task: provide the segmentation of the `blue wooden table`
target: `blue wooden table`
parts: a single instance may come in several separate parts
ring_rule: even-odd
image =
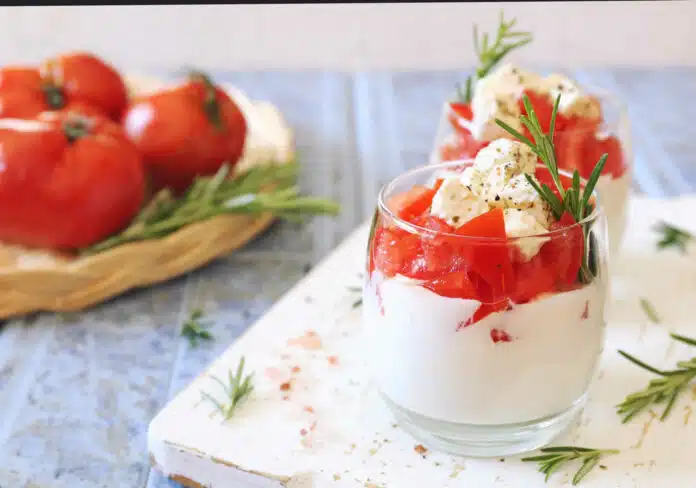
[[[66,315],[43,314],[5,323],[0,334],[0,488],[159,488],[176,485],[150,469],[146,453],[146,429],[153,415],[315,264],[370,214],[379,185],[405,168],[424,164],[431,148],[443,99],[449,96],[463,73],[449,72],[373,73],[347,74],[315,72],[311,73],[217,73],[218,80],[234,83],[255,98],[274,101],[294,126],[303,169],[301,184],[305,192],[337,199],[343,204],[343,213],[335,219],[321,218],[302,226],[281,222],[240,251],[187,276],[150,289],[130,293],[83,313]],[[652,70],[617,69],[577,72],[577,78],[616,92],[629,106],[636,164],[635,189],[656,196],[675,195],[696,190],[696,68]],[[182,320],[198,305],[217,318],[212,330],[216,340],[193,349],[179,336]]]

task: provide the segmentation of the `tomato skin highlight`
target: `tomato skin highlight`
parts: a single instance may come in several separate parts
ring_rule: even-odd
[[[42,115],[39,120],[26,121],[9,119],[0,120],[0,160],[4,162],[0,177],[0,241],[31,247],[71,251],[89,246],[124,228],[138,212],[145,198],[145,179],[141,157],[117,124],[105,118],[76,118],[67,114],[51,113],[49,117]],[[67,122],[87,124],[80,137],[74,140],[69,139],[62,125]]]
[[[187,189],[197,176],[213,175],[226,162],[233,168],[242,156],[247,132],[247,125],[244,115],[228,94],[218,87],[214,88],[214,100],[218,110],[220,125],[216,125],[206,111],[207,87],[203,81],[192,79],[180,86],[135,99],[128,107],[122,121],[126,132],[143,156],[145,164],[151,176],[155,190],[167,187],[179,193]]]

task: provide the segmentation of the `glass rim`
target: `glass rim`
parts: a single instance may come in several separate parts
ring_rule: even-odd
[[[591,84],[581,84],[577,83],[586,93],[599,99],[601,108],[605,101],[611,106],[617,110],[619,117],[615,120],[609,122],[603,117],[598,128],[590,128],[556,129],[555,134],[587,133],[589,131],[598,129],[603,132],[618,133],[622,120],[628,118],[628,109],[623,100],[608,90],[599,86]],[[451,117],[456,120],[457,124],[468,130],[468,126],[472,121],[465,118],[452,108],[452,104],[458,102],[455,100],[448,100],[445,105],[446,116]]]
[[[387,205],[387,194],[399,181],[422,172],[430,171],[434,173],[439,170],[466,165],[472,166],[475,159],[468,158],[442,163],[422,165],[399,174],[383,185],[378,193],[377,202],[377,210],[391,219],[401,228],[413,234],[435,237],[444,237],[469,242],[490,243],[513,243],[532,239],[551,238],[587,224],[597,221],[604,216],[604,209],[599,198],[596,185],[591,195],[595,201],[594,209],[590,214],[580,221],[570,225],[541,233],[518,237],[493,237],[473,236],[437,231],[409,222],[395,214]],[[564,170],[559,170],[559,174],[568,177],[572,177],[572,173]],[[586,184],[586,180],[580,176],[580,184],[582,189]],[[547,168],[544,164],[538,163],[536,167]]]

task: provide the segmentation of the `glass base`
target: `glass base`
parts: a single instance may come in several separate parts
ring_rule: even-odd
[[[467,457],[499,457],[515,455],[535,450],[546,445],[563,433],[577,420],[586,403],[586,394],[570,408],[560,413],[532,421],[523,423],[496,425],[483,425],[461,424],[432,419],[400,407],[382,394],[383,399],[394,414],[400,426],[411,435],[429,448]]]

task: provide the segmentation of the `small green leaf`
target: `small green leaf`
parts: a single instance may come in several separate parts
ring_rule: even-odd
[[[555,132],[556,119],[560,101],[562,95],[559,93],[555,100],[552,111],[551,119],[550,122],[549,137],[553,142],[553,139]]]
[[[691,338],[681,335],[674,333],[670,333],[670,337],[673,339],[688,345],[696,347],[696,339]]]
[[[586,206],[599,179],[608,157],[608,154],[604,153],[600,158],[597,164],[594,168],[587,181],[585,188],[583,199],[583,206]]]
[[[597,464],[599,460],[599,456],[591,457],[586,459],[583,463],[581,467],[576,473],[572,480],[572,485],[577,485]]]
[[[645,298],[640,298],[640,303],[641,307],[648,318],[655,324],[659,324],[661,321],[653,305]]]

